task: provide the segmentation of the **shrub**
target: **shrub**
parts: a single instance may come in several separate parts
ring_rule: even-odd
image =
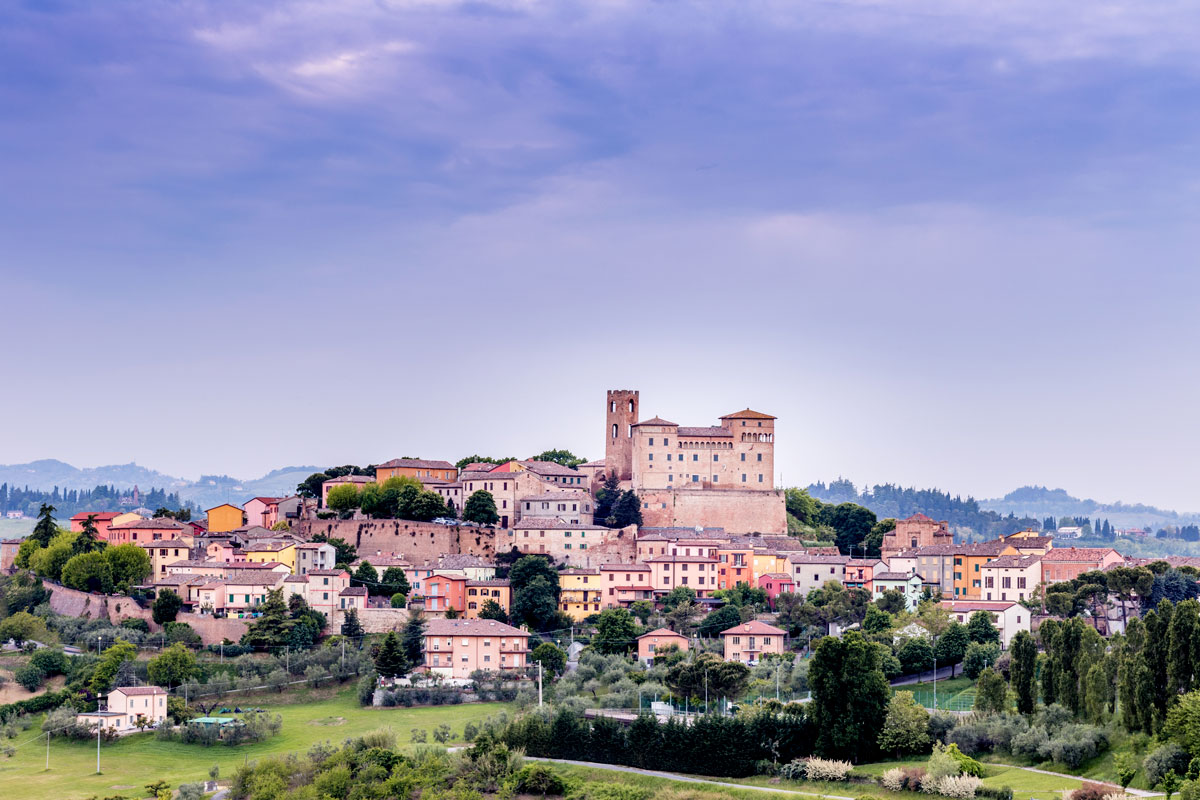
[[[41,688],[46,675],[36,666],[32,663],[29,663],[15,671],[14,676],[15,681],[31,693]]]
[[[806,779],[814,781],[846,781],[853,767],[851,763],[847,761],[830,760],[817,758],[810,758],[804,761],[804,772]]]
[[[926,779],[927,774],[925,769],[920,767],[906,767],[902,768],[903,778],[903,788],[909,791],[921,791]]]
[[[957,753],[957,748],[952,745],[946,746],[936,743],[926,765],[927,781],[922,783],[922,790],[940,792],[936,787],[939,786],[942,778],[956,776],[962,772],[961,766],[956,756],[949,750],[952,746]]]
[[[976,796],[990,800],[1013,800],[1013,790],[1010,786],[993,787],[981,786],[976,789]]]
[[[893,768],[884,772],[879,778],[879,783],[885,788],[891,791],[902,791],[905,787],[905,779],[904,770],[900,768]]]
[[[974,759],[962,753],[956,744],[951,744],[945,747],[945,752],[952,756],[958,763],[960,773],[976,777],[983,778],[983,767],[981,763]]]
[[[1048,755],[1056,762],[1076,767],[1107,749],[1108,743],[1107,738],[1103,731],[1095,726],[1079,724],[1064,725],[1048,742]]]
[[[127,618],[120,621],[120,627],[128,629],[135,630],[148,634],[150,631],[149,623],[145,620],[140,618]]]
[[[49,648],[43,648],[36,651],[31,657],[29,663],[39,669],[46,676],[65,674],[70,668],[69,662],[65,654],[60,650]]]
[[[787,780],[803,780],[805,776],[805,762],[802,760],[795,760],[788,763],[781,765],[778,771],[780,777]]]
[[[1066,800],[1103,800],[1104,797],[1111,793],[1111,787],[1097,783],[1084,781],[1079,788],[1069,793]]]
[[[539,764],[525,765],[513,776],[512,783],[515,791],[528,794],[546,795],[562,795],[566,790],[566,785],[563,779],[556,773],[544,765]]]
[[[947,775],[932,781],[931,786],[925,789],[947,797],[968,800],[975,797],[976,791],[983,782],[980,778],[970,775]]]
[[[1174,743],[1168,743],[1157,748],[1148,755],[1143,762],[1143,767],[1147,784],[1152,787],[1157,786],[1167,772],[1172,771],[1180,775],[1185,774],[1188,764],[1188,758],[1186,752],[1178,745]]]

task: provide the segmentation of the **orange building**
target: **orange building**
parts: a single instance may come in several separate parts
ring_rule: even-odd
[[[425,580],[424,591],[424,605],[425,611],[443,613],[452,607],[461,613],[466,610],[466,591],[468,579],[465,574],[456,574],[436,573]]]
[[[70,517],[70,531],[75,532],[81,532],[85,523],[89,517],[93,518],[93,522],[96,528],[98,538],[104,541],[108,541],[108,532],[116,517],[121,516],[126,512],[82,512]]]
[[[479,612],[485,603],[490,600],[496,602],[507,615],[511,607],[511,587],[508,579],[487,579],[485,580],[468,580],[465,585],[466,606],[465,615],[467,619],[475,619],[479,617]]]
[[[1070,547],[1052,549],[1042,556],[1042,581],[1047,584],[1071,580],[1086,572],[1104,569],[1124,561],[1124,557],[1113,548],[1080,548]]]
[[[753,545],[745,546],[730,546],[718,548],[717,553],[718,563],[718,588],[723,589],[734,588],[738,583],[743,583],[752,588],[755,584],[753,565],[755,555]]]
[[[786,652],[786,631],[758,620],[753,620],[735,626],[726,630],[721,633],[724,645],[724,660],[729,661],[740,661],[744,663],[757,663],[763,655]]]
[[[462,619],[447,620],[435,618],[428,621],[425,628],[424,669],[452,678],[469,678],[475,670],[496,671],[521,670],[527,663],[529,634],[517,628],[494,620]]]
[[[642,635],[637,638],[637,656],[638,660],[648,664],[652,664],[656,655],[673,646],[682,652],[687,652],[689,648],[688,638],[667,628],[661,628]]]
[[[147,544],[151,542],[174,539],[180,537],[194,537],[194,528],[189,524],[165,517],[148,519],[139,519],[111,525],[107,531],[107,541],[112,545],[132,543],[137,544]]]
[[[458,471],[454,465],[445,461],[401,458],[391,460],[376,466],[376,482],[382,484],[387,478],[404,476],[423,481],[434,480],[453,482],[457,479]]]
[[[866,589],[868,592],[872,591],[872,584],[873,576],[876,571],[883,572],[888,568],[880,559],[857,559],[851,558],[844,564],[844,584],[849,588],[853,587]]]
[[[961,599],[982,599],[983,576],[981,571],[984,565],[1004,554],[1010,547],[1000,540],[986,542],[957,545],[954,557],[954,597]]]
[[[227,532],[235,530],[245,525],[244,513],[242,509],[231,504],[226,503],[207,510],[207,530],[211,533]]]

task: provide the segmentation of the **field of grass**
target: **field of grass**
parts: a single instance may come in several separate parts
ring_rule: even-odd
[[[553,764],[552,768],[572,781],[591,781],[617,783],[645,788],[654,792],[654,800],[698,800],[702,798],[737,800],[779,800],[796,797],[783,791],[771,793],[720,785],[714,782],[738,783],[819,794],[824,791],[845,796],[856,795],[846,789],[847,784],[833,784],[790,782],[781,782],[778,787],[772,786],[766,778],[735,779],[698,777],[715,783],[683,782],[666,778],[573,765]],[[889,800],[912,800],[912,796],[886,792],[873,792],[878,797],[885,797]]]
[[[985,763],[984,785],[994,787],[1008,786],[1014,789],[1014,800],[1050,800],[1055,797],[1060,797],[1063,790],[1080,788],[1081,780],[1070,777],[1062,777],[1031,772],[1012,765],[999,763]],[[928,757],[878,762],[856,766],[856,770],[874,775],[879,775],[893,767],[925,766]],[[1045,765],[1047,770],[1062,771],[1058,765]]]
[[[6,796],[26,800],[62,800],[119,794],[142,796],[142,786],[160,778],[174,785],[206,779],[213,764],[220,766],[222,779],[231,777],[239,764],[264,756],[306,750],[314,743],[328,741],[337,746],[343,739],[386,727],[395,731],[399,745],[408,744],[413,727],[426,730],[430,734],[440,723],[451,726],[456,740],[460,739],[466,722],[481,720],[506,708],[504,704],[495,703],[417,708],[363,708],[358,705],[354,688],[320,699],[299,697],[299,702],[271,702],[275,698],[255,699],[254,705],[283,716],[282,734],[264,742],[236,747],[195,745],[158,741],[152,733],[137,734],[100,746],[101,775],[96,775],[96,743],[50,740],[50,771],[45,770],[46,754],[45,737],[37,738],[37,727],[6,743],[21,745],[13,758],[0,757],[0,785],[20,790]]]

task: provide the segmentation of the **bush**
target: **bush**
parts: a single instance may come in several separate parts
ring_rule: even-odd
[[[50,648],[43,648],[36,651],[30,658],[29,664],[36,667],[46,676],[53,676],[67,673],[70,667],[67,657],[62,651]]]
[[[556,773],[544,765],[538,764],[526,765],[513,776],[512,781],[514,790],[520,793],[543,795],[562,795],[566,790],[566,785],[563,779]]]
[[[923,787],[926,791],[930,791],[947,797],[956,798],[960,800],[968,800],[975,797],[976,792],[982,782],[979,777],[968,775],[947,775],[932,781],[931,786]]]
[[[1103,798],[1112,793],[1111,787],[1093,782],[1083,782],[1079,788],[1069,793],[1066,800],[1103,800]]]
[[[902,791],[905,787],[905,779],[904,770],[897,767],[885,771],[878,779],[879,783],[886,789],[893,791]]]
[[[15,671],[14,676],[15,681],[30,692],[37,691],[42,685],[46,675],[36,666],[32,663],[29,663]]]
[[[1013,790],[1010,786],[995,787],[981,786],[976,789],[976,797],[985,798],[989,800],[1013,800]]]
[[[804,774],[807,779],[813,781],[846,781],[853,767],[849,761],[830,760],[818,758],[810,758],[804,761]]]
[[[1153,787],[1158,785],[1164,775],[1169,771],[1173,771],[1179,776],[1186,772],[1189,760],[1185,751],[1178,745],[1174,743],[1169,743],[1159,747],[1150,753],[1143,761],[1143,767],[1147,785]]]
[[[128,618],[120,621],[120,627],[128,629],[135,630],[148,634],[150,630],[149,624],[144,619],[138,618]]]

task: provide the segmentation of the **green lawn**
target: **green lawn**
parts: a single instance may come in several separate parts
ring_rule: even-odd
[[[1062,790],[1079,788],[1081,780],[1070,777],[1060,777],[1030,772],[1011,765],[985,762],[984,785],[993,787],[1008,786],[1014,789],[1014,800],[1029,800],[1035,798],[1050,800],[1051,796],[1060,797]],[[878,762],[856,766],[856,771],[879,775],[893,767],[924,766],[928,757],[917,758]],[[1061,771],[1056,765],[1047,765],[1046,769],[1053,771]]]
[[[449,724],[458,740],[466,722],[481,720],[506,708],[504,704],[495,703],[417,708],[360,708],[352,687],[326,699],[287,703],[274,698],[255,699],[253,705],[283,715],[282,734],[265,742],[237,747],[188,745],[156,740],[153,733],[131,735],[111,744],[100,745],[102,775],[96,776],[96,744],[51,740],[49,772],[45,770],[46,749],[44,737],[19,747],[13,759],[0,757],[0,785],[20,790],[6,795],[6,799],[51,800],[122,794],[140,796],[143,785],[162,778],[174,785],[205,779],[212,765],[220,765],[222,779],[231,778],[238,764],[267,755],[306,750],[314,743],[327,740],[338,746],[343,739],[386,727],[395,731],[399,745],[409,743],[411,728],[422,728],[430,733],[440,724]],[[18,745],[36,736],[35,728],[6,743]]]
[[[771,793],[718,785],[714,783],[707,785],[664,778],[574,765],[552,764],[552,768],[574,781],[590,781],[618,783],[646,788],[655,792],[654,800],[694,800],[698,798],[731,798],[735,800],[754,800],[794,798],[794,795],[783,792]],[[777,785],[779,789],[819,794],[824,791],[845,796],[869,793],[848,791],[847,784],[820,784],[784,781]],[[705,781],[716,781],[754,785],[771,786],[766,778],[731,779],[696,776]],[[878,797],[913,799],[911,795],[884,792],[873,792]]]

